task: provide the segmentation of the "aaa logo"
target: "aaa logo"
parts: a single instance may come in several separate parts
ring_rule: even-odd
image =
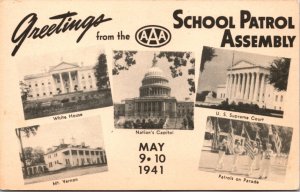
[[[164,27],[156,25],[148,25],[138,29],[135,35],[136,41],[140,44],[147,47],[160,47],[165,45],[170,42],[171,38],[171,34],[169,30]]]

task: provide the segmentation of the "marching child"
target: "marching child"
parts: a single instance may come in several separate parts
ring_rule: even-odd
[[[227,148],[227,140],[224,138],[222,141],[222,142],[219,147],[219,157],[217,165],[216,170],[222,170],[223,168],[224,162],[224,158]]]
[[[234,156],[233,163],[232,172],[236,172],[237,171],[237,167],[240,154],[242,153],[241,142],[238,140],[236,143],[236,145],[233,150]]]
[[[267,179],[269,174],[273,152],[271,148],[272,145],[268,143],[266,146],[267,146],[267,149],[263,152],[263,156],[262,161],[260,173],[259,175],[259,179]]]

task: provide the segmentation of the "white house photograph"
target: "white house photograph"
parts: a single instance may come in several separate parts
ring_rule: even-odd
[[[284,102],[286,98],[286,93],[288,82],[289,70],[291,59],[280,57],[274,57],[242,52],[207,47],[203,47],[202,55],[196,100],[196,106],[201,107],[219,109],[270,116],[283,118],[284,108]]]
[[[23,176],[25,184],[48,181],[89,174],[107,171],[107,160],[104,145],[100,117],[97,116],[84,119],[79,119],[49,124],[28,126],[15,129],[16,135],[20,144],[20,151],[19,153]]]
[[[194,128],[194,94],[195,90],[194,79],[194,65],[195,61],[193,53],[189,52],[156,52],[118,51],[114,51],[113,77],[114,117],[115,128],[142,129],[185,129],[190,130]]]
[[[76,51],[65,53],[58,53],[41,57],[32,58],[28,58],[26,63],[19,64],[20,68],[21,77],[20,81],[21,97],[23,105],[25,119],[29,119],[66,113],[84,110],[111,106],[112,102],[109,78],[107,67],[106,55],[102,49],[92,47],[85,50]]]

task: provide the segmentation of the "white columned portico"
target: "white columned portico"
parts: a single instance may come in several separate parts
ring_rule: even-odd
[[[262,73],[261,83],[260,87],[259,96],[259,102],[261,102],[262,104],[263,100],[264,93],[265,79],[265,74]]]
[[[256,74],[255,83],[254,93],[253,100],[255,102],[257,102],[258,95],[259,83],[259,73],[257,72],[258,73],[254,73]]]
[[[226,86],[226,95],[228,98],[229,94],[229,90],[230,84],[229,85],[230,81],[230,75],[227,75]]]
[[[232,91],[234,78],[233,74],[230,74],[230,80],[229,85],[230,83],[229,87],[229,91],[228,98],[231,98],[232,94]]]
[[[241,74],[238,74],[238,79],[236,91],[236,95],[235,98],[239,98],[240,96],[241,82],[241,78],[242,78]]]
[[[68,72],[70,84],[70,92],[73,92],[74,91],[73,82],[72,81],[71,72]]]
[[[63,81],[62,77],[62,73],[59,73],[60,80],[61,88],[62,93],[65,93],[65,90]]]
[[[246,78],[245,80],[246,76],[246,74],[245,73],[241,74],[243,75],[242,83],[241,92],[240,99],[243,99],[244,98],[245,90],[245,86],[246,80],[245,82]]]
[[[251,100],[249,101],[253,100],[254,85],[254,79],[255,81],[254,77],[254,73],[251,73],[251,80],[249,94],[249,99],[247,100]]]
[[[244,100],[248,100],[249,96],[249,92],[250,82],[250,73],[248,73],[246,74],[247,78],[246,85],[244,97],[243,98]]]
[[[234,74],[234,80],[232,89],[232,93],[231,98],[234,98],[235,96],[235,92],[237,80],[237,76],[238,75]]]

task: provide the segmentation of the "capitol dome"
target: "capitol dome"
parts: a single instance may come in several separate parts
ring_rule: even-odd
[[[142,85],[140,88],[140,97],[150,97],[148,96],[155,97],[162,97],[160,96],[166,97],[170,96],[171,89],[169,86],[168,82],[169,82],[163,71],[158,67],[157,66],[157,61],[155,53],[154,56],[152,63],[152,67],[146,72],[142,81]]]

